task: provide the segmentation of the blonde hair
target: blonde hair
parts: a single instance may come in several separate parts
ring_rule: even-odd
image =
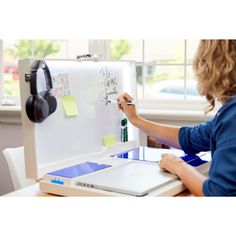
[[[206,112],[211,111],[215,106],[215,101],[218,100],[223,103],[229,99],[236,95],[236,40],[201,40],[194,59],[193,64],[193,69],[195,73],[196,77],[198,81],[198,89],[200,94],[206,96],[206,98],[210,104]]]

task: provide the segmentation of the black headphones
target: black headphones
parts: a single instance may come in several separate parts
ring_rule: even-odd
[[[56,99],[51,92],[52,86],[52,81],[50,72],[48,67],[45,61],[41,60],[35,60],[31,67],[31,71],[30,73],[25,75],[25,80],[30,83],[30,90],[31,96],[27,99],[26,104],[26,112],[28,117],[32,122],[36,123],[40,123],[56,110],[57,106],[57,101]],[[43,91],[38,94],[37,89],[37,73],[40,68],[42,69],[44,74],[46,85],[46,90]]]

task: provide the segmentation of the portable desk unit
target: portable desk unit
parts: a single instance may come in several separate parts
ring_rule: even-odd
[[[143,163],[138,160],[126,158],[120,158],[116,155],[140,146],[144,144],[141,140],[142,133],[130,124],[128,124],[129,142],[120,142],[121,132],[121,121],[124,117],[123,113],[118,109],[118,105],[108,102],[116,99],[121,93],[126,92],[133,95],[136,101],[136,69],[135,62],[127,61],[80,60],[40,60],[24,59],[19,62],[20,74],[20,86],[22,115],[23,141],[25,154],[26,176],[39,181],[41,190],[48,193],[66,196],[130,196],[132,195],[99,189],[88,186],[81,186],[77,184],[81,178],[110,170],[134,162]],[[165,183],[144,196],[174,196],[185,189],[182,183],[173,175],[168,174]],[[197,167],[201,173],[207,173],[209,166],[207,162]],[[157,163],[151,162],[148,164],[156,166],[158,174],[162,179],[165,174],[159,168]],[[209,154],[204,157],[209,162]]]

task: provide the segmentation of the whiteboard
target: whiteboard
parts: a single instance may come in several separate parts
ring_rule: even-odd
[[[48,66],[53,80],[53,92],[57,100],[57,110],[41,123],[34,123],[29,120],[25,111],[25,104],[27,99],[30,95],[30,87],[29,83],[25,81],[25,74],[30,72],[30,67],[33,61],[28,59],[20,60],[19,66],[20,70],[20,85],[22,112],[23,140],[25,148],[26,170],[28,177],[36,177],[38,169],[43,166],[69,159],[84,154],[103,151],[103,137],[109,135],[114,135],[118,143],[120,140],[120,123],[124,116],[118,108],[117,104],[108,103],[108,100],[115,99],[123,92],[129,92],[136,100],[136,71],[135,62],[129,61],[87,61],[65,60],[45,60]],[[75,96],[79,115],[77,116],[66,116],[61,101],[63,95],[68,95]],[[45,83],[43,74],[40,69],[37,74],[38,92],[45,89]],[[129,140],[134,140],[136,132],[135,128],[129,125]],[[60,80],[65,80],[61,84]]]

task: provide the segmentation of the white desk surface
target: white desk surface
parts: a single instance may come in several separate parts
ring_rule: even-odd
[[[39,184],[37,183],[32,185],[21,189],[7,194],[2,196],[7,197],[57,197],[57,195],[47,194],[49,193],[43,193],[39,188]],[[186,190],[175,196],[185,197],[188,197],[193,196],[188,190]]]

